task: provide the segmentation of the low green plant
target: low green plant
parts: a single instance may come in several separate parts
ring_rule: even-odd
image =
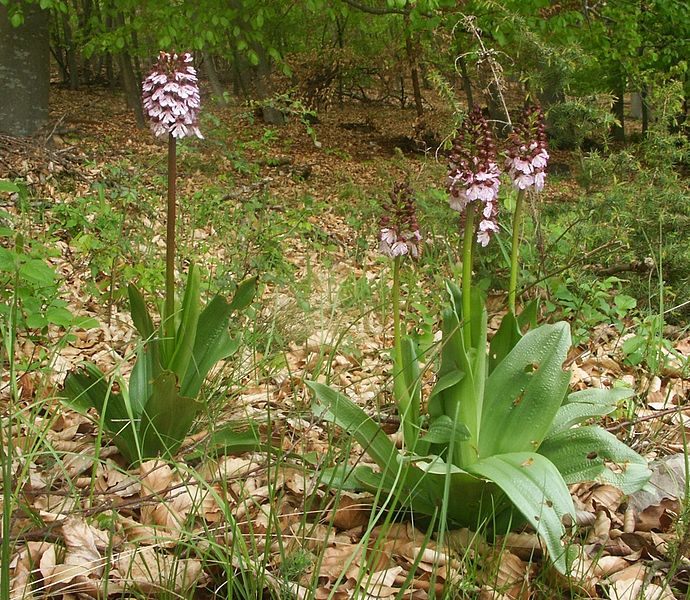
[[[239,341],[228,332],[233,314],[246,308],[253,300],[256,290],[256,278],[249,278],[239,284],[231,303],[217,295],[201,311],[200,302],[200,274],[192,263],[189,268],[186,286],[179,311],[177,307],[175,273],[176,182],[176,140],[192,134],[201,137],[197,124],[199,100],[194,69],[189,65],[192,56],[161,53],[159,64],[144,84],[144,100],[154,133],[168,139],[168,178],[165,294],[159,326],[155,328],[142,293],[131,283],[128,288],[132,322],[142,338],[128,385],[122,380],[109,380],[95,365],[87,364],[66,377],[64,388],[67,402],[76,410],[96,409],[100,416],[100,423],[109,433],[125,458],[133,463],[161,455],[170,457],[178,449],[203,406],[199,393],[206,376],[218,361],[228,358],[238,349]],[[185,93],[178,96],[179,85],[164,87],[169,78],[186,83]],[[175,107],[172,124],[166,117],[169,106]]]
[[[424,403],[419,362],[422,353],[412,338],[403,335],[400,322],[400,269],[403,256],[418,256],[420,239],[410,188],[396,186],[381,231],[381,251],[393,260],[392,306],[393,314],[393,393],[401,423],[402,449],[398,449],[381,428],[353,400],[321,383],[307,382],[316,397],[311,410],[321,418],[336,424],[357,440],[378,467],[340,465],[323,476],[334,485],[368,490],[445,525],[476,526],[484,522],[499,534],[525,520],[532,525],[544,541],[554,566],[562,573],[568,572],[570,556],[563,544],[566,520],[575,523],[575,510],[567,485],[582,481],[610,483],[630,494],[644,486],[650,474],[646,461],[609,432],[587,421],[614,411],[619,401],[632,395],[632,390],[600,389],[568,393],[570,374],[563,369],[571,344],[570,327],[564,322],[533,327],[523,336],[515,309],[518,235],[513,236],[509,311],[487,354],[487,314],[482,294],[472,283],[472,261],[475,243],[486,245],[497,228],[493,206],[497,198],[499,172],[495,160],[493,140],[483,115],[475,110],[454,141],[450,174],[451,207],[464,213],[462,288],[447,282],[449,304],[442,312],[442,340],[435,386]],[[541,190],[548,153],[537,141],[526,158],[511,153],[511,173],[521,190],[531,186]],[[526,309],[519,316],[532,322],[533,309]],[[519,228],[519,213],[514,226]]]
[[[470,344],[466,344],[463,328],[462,292],[449,283],[450,307],[443,311],[443,338],[437,382],[427,400],[428,415],[422,415],[421,383],[415,344],[408,337],[402,342],[403,378],[412,399],[409,408],[399,407],[405,435],[404,449],[400,452],[382,430],[360,407],[343,395],[322,384],[308,382],[318,401],[311,407],[316,415],[338,425],[355,438],[379,467],[380,473],[368,467],[340,468],[338,484],[373,491],[382,489],[395,495],[400,504],[429,517],[441,511],[447,523],[472,527],[482,522],[493,523],[497,532],[526,519],[544,540],[555,566],[564,573],[568,566],[561,540],[565,532],[563,517],[575,515],[567,484],[583,481],[598,481],[612,484],[629,493],[642,487],[650,475],[645,460],[601,427],[583,423],[614,411],[619,401],[632,395],[632,390],[589,390],[567,394],[570,375],[561,368],[571,344],[567,322],[541,326],[528,332],[489,375],[486,349],[486,312],[478,295],[474,297]],[[448,501],[461,496],[462,502]]]
[[[629,318],[637,305],[636,299],[622,292],[622,280],[614,276],[603,278],[577,278],[573,276],[567,276],[563,278],[553,277],[547,283],[549,297],[544,303],[545,310],[550,314],[556,314],[572,323],[574,340],[577,345],[587,338],[592,328],[603,323],[612,325],[621,333],[626,325],[625,320]]]

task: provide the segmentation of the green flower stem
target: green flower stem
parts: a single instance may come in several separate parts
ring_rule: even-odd
[[[175,308],[175,258],[176,246],[175,241],[176,219],[176,138],[169,133],[168,144],[168,182],[167,205],[166,262],[165,313],[165,321],[163,327],[164,334],[167,339],[172,340],[175,334],[174,320]]]
[[[519,246],[525,195],[525,190],[519,190],[517,197],[513,218],[513,223],[510,274],[510,278],[508,304],[510,312],[514,315],[516,314],[516,296],[517,286]]]
[[[474,224],[475,210],[475,203],[471,202],[466,206],[465,217],[465,224],[463,240],[462,305],[463,303],[463,336],[467,350],[471,347],[471,296],[472,274],[472,252],[474,244],[475,230]]]
[[[393,349],[393,360],[394,394],[402,424],[403,436],[407,447],[414,442],[414,424],[410,422],[410,396],[405,383],[401,344],[402,338],[400,315],[400,271],[402,256],[395,256],[393,266],[393,278],[392,301],[394,340]]]

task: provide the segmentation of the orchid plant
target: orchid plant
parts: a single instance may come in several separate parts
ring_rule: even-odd
[[[316,397],[311,409],[316,415],[341,427],[361,444],[378,467],[342,465],[328,472],[323,479],[341,487],[388,493],[402,506],[450,525],[475,526],[483,522],[499,533],[527,520],[543,539],[552,562],[560,572],[568,572],[569,555],[563,541],[567,522],[575,523],[575,511],[567,485],[582,481],[609,483],[630,494],[644,486],[650,474],[645,460],[607,431],[587,421],[614,411],[619,401],[633,394],[631,390],[597,389],[568,393],[570,374],[562,368],[571,344],[569,325],[565,322],[543,325],[511,339],[500,359],[487,352],[487,313],[479,291],[471,285],[472,256],[476,243],[486,246],[497,231],[497,198],[500,174],[490,130],[479,110],[469,115],[453,144],[448,181],[451,208],[463,213],[463,288],[448,282],[449,306],[442,311],[442,348],[435,386],[426,400],[427,414],[422,413],[421,375],[415,341],[399,333],[399,316],[394,319],[394,393],[402,425],[403,447],[399,450],[383,431],[353,400],[321,383],[308,382]],[[547,155],[537,110],[527,114],[536,127],[519,131],[516,136],[536,131],[538,138],[518,145],[509,156],[512,179],[522,189],[543,187]],[[399,262],[400,256],[388,251],[400,237],[398,228],[393,236],[385,227],[381,234],[384,253]],[[394,298],[396,293],[394,264]]]
[[[186,285],[181,304],[176,301],[175,258],[176,200],[176,140],[191,136],[202,138],[198,123],[200,96],[192,55],[161,52],[156,66],[143,82],[143,105],[155,137],[167,139],[168,163],[166,261],[165,293],[159,326],[155,327],[142,293],[131,283],[128,288],[132,322],[142,338],[128,385],[123,381],[110,381],[95,365],[87,364],[66,377],[64,387],[67,403],[79,410],[96,409],[104,426],[125,458],[132,464],[161,455],[170,456],[179,448],[203,405],[198,396],[206,376],[216,363],[231,356],[239,348],[239,338],[230,336],[229,329],[232,316],[247,307],[253,300],[256,290],[256,278],[250,278],[240,283],[231,302],[217,295],[201,311],[200,300],[200,274],[193,264],[189,268]],[[236,440],[242,447],[257,441],[249,431],[249,437]]]

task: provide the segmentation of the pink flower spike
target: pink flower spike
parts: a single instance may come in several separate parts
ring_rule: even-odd
[[[192,55],[186,52],[181,54],[160,52],[158,61],[152,72],[148,75],[142,84],[142,103],[152,131],[156,137],[165,137],[169,135],[179,139],[192,135],[204,139],[198,127],[198,114],[200,106],[200,97],[195,70],[191,64],[193,60]]]

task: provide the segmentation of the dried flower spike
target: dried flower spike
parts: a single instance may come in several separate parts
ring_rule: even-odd
[[[513,182],[514,187],[521,190],[532,189],[539,191],[543,190],[546,174],[545,170],[549,159],[547,146],[543,112],[540,107],[536,106],[525,109],[521,121],[515,127],[510,137],[510,147],[506,164]]]
[[[416,217],[416,211],[414,199],[409,185],[405,183],[396,183],[389,197],[389,202],[384,204],[384,213],[380,221],[380,252],[385,256],[392,258],[399,256],[409,255],[415,258],[419,256],[422,239]]]
[[[160,52],[158,61],[152,72],[147,76],[142,85],[142,96],[143,106],[153,132],[156,137],[166,137],[170,135],[178,139],[193,135],[203,139],[198,126],[198,114],[200,107],[200,96],[197,79],[196,71],[192,65],[193,59],[191,53],[172,53]]]
[[[497,224],[498,204],[497,199],[498,195],[500,171],[496,163],[496,152],[491,131],[480,109],[476,109],[466,117],[453,143],[450,161],[447,186],[450,196],[450,208],[463,213],[469,203],[477,201],[483,203],[477,234],[477,240],[483,247],[489,243],[491,235],[499,229]]]

